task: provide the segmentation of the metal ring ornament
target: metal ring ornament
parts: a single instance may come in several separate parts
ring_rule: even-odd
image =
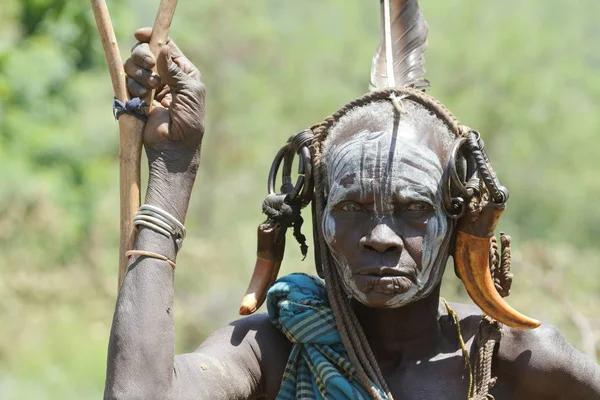
[[[484,148],[484,144],[479,132],[471,130],[467,137],[467,142],[470,150],[477,165],[481,178],[489,191],[494,203],[501,205],[505,204],[508,199],[509,195],[508,189],[501,185],[492,167]]]
[[[459,177],[457,170],[457,157],[460,151],[462,151],[466,141],[466,138],[459,138],[455,143],[449,157],[449,174],[451,188],[457,189],[459,193],[457,193],[463,197],[469,197],[473,194],[468,189],[465,184],[466,179]],[[466,174],[468,177],[470,170],[473,168],[469,168],[470,165],[467,165],[467,169]],[[469,164],[468,158],[466,158],[468,164]]]
[[[267,185],[268,195],[277,194],[275,189],[277,177],[280,168],[283,163],[282,174],[282,185],[281,190],[286,196],[286,202],[291,203],[300,199],[302,208],[309,204],[312,198],[313,185],[311,156],[308,147],[312,141],[312,131],[306,130],[290,137],[287,142],[278,152],[274,159],[269,172]],[[291,173],[294,159],[298,156],[299,160],[298,167],[298,177],[295,184],[292,187],[292,183]]]
[[[275,188],[276,178],[279,168],[282,162],[284,157],[289,149],[289,144],[286,144],[279,150],[274,159],[271,166],[268,177],[267,182],[267,191],[269,195],[276,194]]]
[[[443,199],[445,211],[448,217],[455,220],[460,218],[466,214],[466,206],[467,200],[473,196],[473,190],[466,187],[466,178],[461,178],[458,173],[457,168],[457,159],[460,152],[464,150],[465,145],[467,141],[465,137],[461,137],[455,141],[449,154],[449,158],[445,169],[443,179],[446,184],[443,193]],[[470,157],[465,157],[467,165],[465,176],[473,175],[477,172],[476,167]]]

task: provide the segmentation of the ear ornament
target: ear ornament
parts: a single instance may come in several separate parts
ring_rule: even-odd
[[[313,195],[312,165],[309,147],[312,142],[313,134],[311,130],[305,130],[289,138],[287,142],[278,152],[271,166],[267,182],[267,188],[268,194],[263,203],[263,213],[267,215],[267,220],[259,225],[257,233],[257,257],[253,274],[239,310],[240,315],[249,315],[253,313],[264,303],[267,291],[276,281],[283,258],[285,247],[285,236],[289,227],[293,228],[293,234],[300,245],[302,254],[305,258],[308,250],[305,236],[300,232],[303,221],[300,210],[309,204]],[[296,183],[292,183],[292,173],[293,161],[298,156],[298,176]],[[276,193],[276,180],[281,167],[281,184],[280,193]]]

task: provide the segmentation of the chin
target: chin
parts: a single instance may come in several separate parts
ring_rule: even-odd
[[[416,290],[410,290],[404,293],[399,294],[399,293],[390,294],[373,290],[368,293],[357,293],[356,299],[367,307],[376,308],[398,308],[418,300],[416,296]]]

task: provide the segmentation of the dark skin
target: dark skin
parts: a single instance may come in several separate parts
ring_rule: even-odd
[[[174,356],[173,291],[173,271],[167,263],[156,259],[139,257],[130,264],[117,301],[109,345],[105,399],[273,399],[277,394],[291,345],[283,335],[273,327],[265,315],[257,315],[236,321],[214,333],[193,353]],[[145,202],[162,208],[184,221],[200,157],[200,146],[204,130],[204,90],[198,71],[171,41],[155,61],[146,44],[137,45],[126,63],[130,93],[139,97],[148,88],[157,88],[157,106],[150,117],[144,135],[144,145],[149,158],[150,178]],[[355,301],[354,308],[395,399],[466,399],[467,383],[455,326],[439,301],[439,283],[429,295],[419,300],[397,308],[372,308]],[[536,330],[522,331],[506,328],[494,362],[493,373],[500,380],[492,392],[496,399],[600,399],[600,367],[571,347],[555,328],[543,325]],[[362,234],[339,239],[348,251],[341,250],[349,260],[380,259],[382,252],[404,251],[398,243],[405,244],[403,218],[389,219]],[[134,248],[160,253],[175,261],[177,249],[172,241],[146,228],[140,228]],[[461,321],[462,332],[468,348],[472,349],[481,313],[475,306],[452,304]],[[151,29],[141,29],[134,35],[140,43],[148,43]],[[419,249],[411,247],[411,259],[419,260]],[[413,220],[411,233],[418,236],[419,228]],[[159,77],[149,71],[156,62]]]

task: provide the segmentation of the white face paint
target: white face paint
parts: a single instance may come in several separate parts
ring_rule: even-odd
[[[455,138],[438,119],[420,106],[410,102],[404,104],[408,114],[395,119],[396,111],[389,102],[379,102],[353,111],[334,127],[324,145],[323,157],[328,175],[328,197],[323,223],[323,232],[347,293],[367,306],[382,307],[399,307],[427,296],[440,282],[447,258],[449,239],[449,224],[443,210],[440,184],[443,172],[441,154],[443,158]]]

